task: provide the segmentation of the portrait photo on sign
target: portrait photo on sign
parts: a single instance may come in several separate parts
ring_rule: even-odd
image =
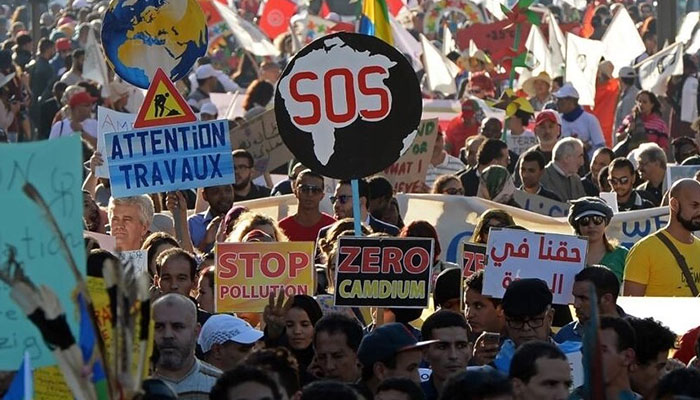
[[[402,54],[380,39],[365,35],[340,32],[316,40],[300,51],[288,65],[280,78],[275,96],[275,112],[280,133],[286,145],[303,165],[326,176],[338,179],[350,179],[368,176],[380,171],[394,163],[412,143],[420,121],[422,107],[419,83],[410,64]]]

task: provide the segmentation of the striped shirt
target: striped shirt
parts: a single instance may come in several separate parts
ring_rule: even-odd
[[[428,167],[426,175],[426,185],[432,188],[435,181],[439,176],[444,175],[453,175],[460,170],[464,169],[465,165],[461,161],[460,159],[449,154],[445,154],[445,158],[442,163],[435,166],[431,164]]]
[[[222,371],[207,363],[195,358],[195,362],[193,366],[187,374],[179,380],[175,381],[165,377],[154,374],[155,378],[161,379],[169,384],[175,390],[180,400],[208,400],[210,391],[216,382]]]

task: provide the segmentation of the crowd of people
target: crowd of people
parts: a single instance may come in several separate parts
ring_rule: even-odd
[[[571,231],[589,240],[584,269],[575,276],[572,308],[556,304],[545,281],[525,278],[510,283],[502,299],[483,294],[484,271],[463,274],[461,266],[445,261],[436,227],[424,220],[404,221],[391,181],[380,175],[358,179],[359,199],[354,199],[351,181],[337,181],[331,199],[332,215],[321,211],[327,178],[293,160],[283,169],[287,177],[276,184],[255,178],[255,157],[245,149],[233,149],[235,184],[120,198],[111,197],[109,179],[96,176],[105,156],[97,151],[97,105],[121,112],[137,113],[144,93],[115,76],[103,85],[84,76],[86,46],[92,34],[98,42],[107,1],[74,0],[67,8],[51,1],[40,19],[40,37],[32,37],[29,8],[23,4],[0,5],[0,142],[29,142],[79,134],[83,140],[85,230],[113,236],[120,251],[146,250],[153,302],[154,353],[140,399],[260,399],[342,400],[565,399],[700,399],[700,326],[686,332],[673,332],[658,320],[628,315],[617,303],[619,296],[697,297],[700,279],[700,205],[700,168],[693,178],[666,180],[670,165],[700,165],[700,120],[698,116],[698,53],[683,56],[683,75],[671,78],[665,94],[640,89],[637,69],[601,60],[598,71],[598,93],[594,107],[581,107],[577,88],[562,78],[542,72],[525,82],[502,120],[485,114],[502,92],[504,77],[484,52],[449,53],[462,69],[456,79],[462,112],[440,125],[423,188],[424,193],[476,197],[493,202],[494,207],[482,213],[469,242],[487,244],[490,228],[520,229],[506,206],[521,207],[514,197],[517,190],[567,204]],[[362,221],[362,235],[434,238],[431,309],[393,308],[360,309],[328,306],[334,287],[339,236],[355,236],[354,219]],[[315,242],[316,289],[311,295],[271,294],[263,313],[217,313],[215,309],[216,242]],[[188,77],[176,85],[203,121],[221,118],[211,99],[211,93],[244,92],[244,115],[230,123],[233,127],[269,109],[282,70],[293,54],[289,33],[277,37],[281,57],[257,57],[225,40],[207,56],[199,59]],[[658,52],[654,2],[601,2],[590,12],[593,39],[600,39],[615,12],[624,7],[638,26],[646,48],[638,62]],[[615,213],[668,206],[668,225],[627,248],[608,237],[605,232]],[[601,352],[600,391],[579,379],[591,364],[575,361],[589,335],[596,336]],[[296,197],[295,212],[279,221],[239,202],[281,195]],[[566,2],[541,1],[560,22],[579,22],[584,15]],[[92,243],[87,262],[89,270],[113,255]],[[411,34],[421,33],[424,10],[419,4],[412,9]],[[237,6],[242,17],[254,21],[256,7],[241,1]],[[600,197],[605,191],[617,200],[614,206]],[[424,98],[441,97],[422,86]],[[359,217],[353,209],[353,202],[359,203]],[[532,145],[519,146],[526,137]]]

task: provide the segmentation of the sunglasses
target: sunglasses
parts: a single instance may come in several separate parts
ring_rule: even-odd
[[[315,194],[321,193],[323,192],[323,188],[313,185],[303,184],[298,187],[299,191],[306,194],[310,194],[308,193]]]
[[[339,204],[345,204],[351,201],[352,197],[351,195],[342,195],[338,196],[331,196],[330,199],[331,203],[334,204],[338,201],[341,203]]]
[[[462,195],[464,194],[464,190],[461,188],[448,188],[443,191],[443,194],[456,195]]]
[[[578,221],[579,226],[588,226],[592,223],[591,222],[595,225],[600,225],[604,223],[604,219],[603,217],[598,215],[593,215],[595,216],[587,216],[583,217],[580,219]]]
[[[629,183],[630,179],[631,178],[626,177],[622,177],[620,178],[608,178],[608,181],[610,185],[614,186],[619,185],[623,185]]]

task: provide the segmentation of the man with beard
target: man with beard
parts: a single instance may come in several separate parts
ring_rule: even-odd
[[[61,82],[63,82],[70,86],[71,85],[76,85],[80,82],[84,80],[82,76],[83,70],[83,65],[85,57],[85,51],[82,49],[75,49],[72,54],[72,64],[71,69],[65,72],[61,78]]]
[[[196,305],[186,297],[175,293],[170,293],[158,298],[153,305],[154,336],[158,357],[154,377],[163,380],[172,386],[179,396],[187,396],[181,398],[207,398],[218,377],[221,375],[221,371],[210,365],[199,360],[195,356],[195,347],[200,328],[196,318]]]
[[[690,179],[681,179],[671,187],[669,207],[670,217],[666,227],[638,242],[631,249],[626,260],[624,275],[624,285],[623,294],[630,296],[660,296],[664,297],[681,296],[697,296],[697,287],[700,283],[700,277],[697,273],[700,269],[700,241],[692,232],[700,230],[700,182]],[[686,274],[694,278],[689,281],[685,278]]]
[[[222,185],[203,188],[203,199],[209,203],[208,209],[204,212],[193,215],[188,219],[188,226],[192,242],[199,250],[205,253],[211,250],[216,239],[216,233],[220,223],[233,204],[234,200],[234,191],[232,185]]]
[[[254,159],[250,152],[242,149],[238,149],[233,152],[235,179],[234,187],[236,200],[240,201],[251,200],[270,196],[270,189],[266,187],[257,185],[252,182],[252,174],[254,166]]]

